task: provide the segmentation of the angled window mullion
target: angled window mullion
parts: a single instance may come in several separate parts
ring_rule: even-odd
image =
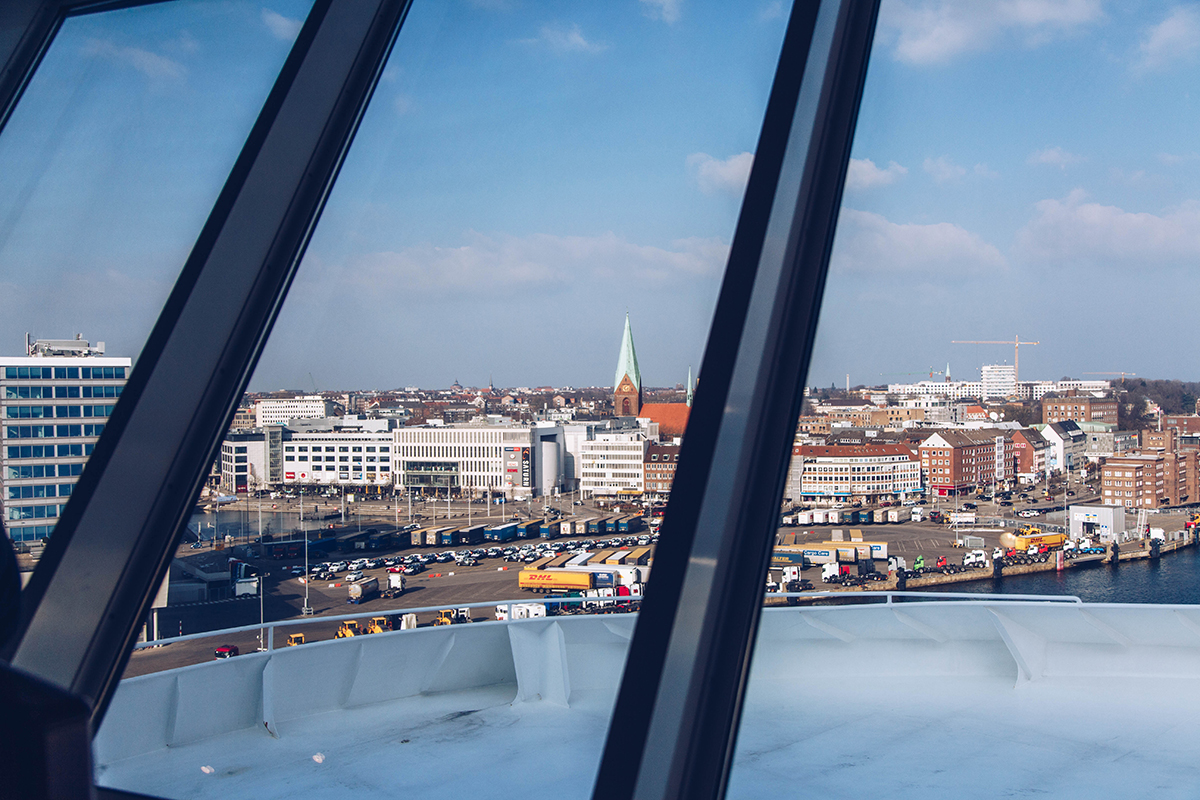
[[[593,797],[682,798],[721,797],[725,789],[788,461],[805,379],[878,8],[878,0],[799,0],[793,9],[704,358],[699,385],[655,558],[654,573],[633,637]]]
[[[123,394],[25,592],[21,634],[11,659],[14,665],[71,690],[93,703],[95,730],[123,668],[139,624],[166,569],[216,449],[258,357],[408,7],[410,0],[318,0],[304,25],[259,118],[145,346]]]

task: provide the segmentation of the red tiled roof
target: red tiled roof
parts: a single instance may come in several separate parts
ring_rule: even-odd
[[[690,411],[690,407],[685,403],[647,403],[642,405],[638,416],[651,419],[659,425],[660,436],[671,437],[683,437]]]

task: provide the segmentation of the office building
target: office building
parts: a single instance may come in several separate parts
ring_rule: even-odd
[[[338,411],[336,403],[317,395],[288,398],[259,400],[255,408],[255,426],[260,428],[271,425],[285,425],[293,419],[318,419],[334,416]]]
[[[49,537],[125,385],[131,366],[130,358],[104,357],[104,342],[93,345],[83,339],[27,341],[25,357],[0,357],[0,416],[3,420],[0,481],[4,524],[13,542],[29,542]]]
[[[564,440],[562,427],[547,423],[539,423],[535,426],[478,422],[449,425],[409,426],[397,429],[393,436],[393,471],[397,488],[430,494],[449,491],[453,494],[476,497],[487,496],[521,499],[552,494],[561,490],[563,482]]]

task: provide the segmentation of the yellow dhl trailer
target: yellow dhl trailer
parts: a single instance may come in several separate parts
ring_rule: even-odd
[[[588,572],[557,569],[536,570],[532,569],[523,569],[519,574],[519,588],[537,592],[568,591],[592,590],[594,583],[594,573]]]
[[[1037,528],[1024,528],[1014,533],[1002,533],[999,538],[1001,546],[1008,549],[1014,549],[1020,552],[1027,552],[1029,548],[1036,545],[1040,547],[1057,548],[1061,547],[1068,538],[1064,533],[1045,533]]]

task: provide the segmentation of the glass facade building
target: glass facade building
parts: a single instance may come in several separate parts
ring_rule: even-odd
[[[131,358],[96,356],[87,347],[59,350],[33,345],[34,356],[0,357],[0,478],[4,524],[13,542],[33,542],[46,539],[51,533],[122,391],[131,367]]]

